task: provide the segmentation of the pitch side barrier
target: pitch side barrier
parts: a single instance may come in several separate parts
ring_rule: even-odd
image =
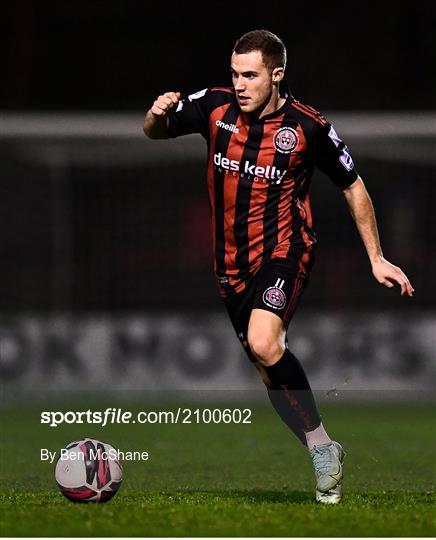
[[[19,142],[29,144],[20,150],[37,161],[60,166],[73,163],[110,164],[124,162],[131,163],[155,163],[168,157],[167,141],[148,141],[142,131],[144,112],[118,113],[94,113],[90,112],[74,113],[59,112],[55,113],[13,113],[0,111],[0,144]],[[375,111],[354,111],[347,112],[325,111],[326,116],[337,128],[338,133],[348,142],[353,151],[360,159],[371,158],[400,161],[405,163],[436,164],[435,142],[436,136],[436,111],[385,112]],[[171,159],[204,159],[204,142],[200,135],[191,135],[171,141]],[[117,143],[108,153],[108,144]],[[90,152],[90,141],[96,146]]]
[[[0,318],[0,379],[3,400],[8,402],[18,395],[28,397],[67,392],[68,396],[87,391],[124,392],[146,397],[147,393],[163,390],[185,391],[257,391],[261,389],[257,374],[248,361],[225,315],[220,313],[198,314],[181,313],[173,315],[127,315],[115,317],[106,315],[74,317],[59,314],[51,316],[27,315]],[[413,390],[422,396],[433,392],[435,384],[435,352],[436,316],[423,313],[409,318],[391,313],[318,313],[300,315],[293,323],[289,333],[290,347],[304,364],[314,388],[325,397],[347,399],[354,392],[365,398],[365,392],[377,399],[396,398]]]
[[[82,112],[73,113],[59,112],[12,112],[0,111],[0,138],[21,138],[25,137],[44,138],[120,138],[130,139],[144,137],[142,130],[144,112],[118,113],[108,112],[104,113]],[[361,137],[374,136],[378,137],[397,136],[413,137],[420,136],[436,137],[435,131],[436,111],[429,110],[404,112],[388,111],[325,111],[327,118],[332,122],[340,126],[341,133],[345,136]]]

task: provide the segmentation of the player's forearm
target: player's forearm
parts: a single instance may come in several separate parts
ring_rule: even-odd
[[[366,249],[368,256],[372,264],[380,261],[383,257],[374,210],[371,200],[362,180],[360,178],[351,186],[344,190],[344,195],[348,204],[350,211]]]
[[[165,139],[169,138],[168,128],[167,121],[167,116],[157,116],[149,110],[146,115],[144,121],[143,130],[146,136],[152,139]]]

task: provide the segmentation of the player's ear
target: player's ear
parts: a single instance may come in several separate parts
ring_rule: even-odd
[[[273,83],[277,84],[283,79],[284,75],[284,68],[282,67],[276,67],[278,68],[274,68],[272,72],[272,79]]]

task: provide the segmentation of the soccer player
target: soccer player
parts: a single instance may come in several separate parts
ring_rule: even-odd
[[[232,87],[208,88],[183,98],[179,92],[167,92],[157,98],[144,119],[144,132],[151,139],[161,139],[199,132],[206,139],[208,147],[208,186],[212,217],[215,274],[220,292],[237,335],[266,385],[271,402],[282,419],[309,450],[315,468],[317,501],[334,504],[341,501],[344,451],[339,443],[331,439],[323,425],[308,380],[300,363],[288,347],[286,332],[309,276],[316,244],[309,198],[309,186],[314,166],[325,173],[342,191],[365,246],[376,280],[387,287],[400,286],[402,295],[413,296],[414,289],[403,271],[386,260],[381,250],[372,203],[346,146],[333,127],[317,110],[296,100],[282,83],[286,65],[286,47],[277,36],[267,30],[255,30],[244,35],[236,42],[231,57]]]

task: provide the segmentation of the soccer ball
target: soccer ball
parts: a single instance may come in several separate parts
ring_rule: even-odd
[[[72,502],[104,502],[110,500],[116,493],[120,487],[122,482],[123,469],[118,457],[117,451],[110,445],[95,439],[86,438],[68,444],[66,448],[62,449],[55,468],[55,476],[57,484],[64,496]]]

